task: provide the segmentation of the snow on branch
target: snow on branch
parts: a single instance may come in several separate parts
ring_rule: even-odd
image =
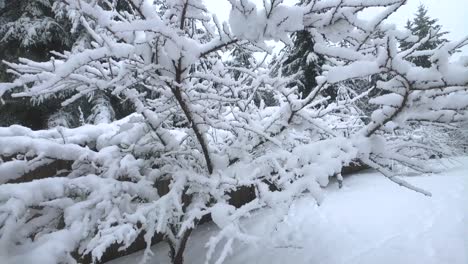
[[[172,263],[182,263],[192,230],[209,215],[221,231],[208,242],[207,262],[218,255],[220,264],[231,252],[235,240],[251,243],[257,240],[243,230],[241,220],[262,207],[276,208],[303,195],[312,195],[319,204],[324,198],[321,191],[335,176],[341,185],[342,173],[347,166],[365,163],[399,185],[426,195],[431,194],[396,177],[400,165],[412,171],[425,172],[427,154],[451,153],[437,147],[437,141],[414,135],[415,127],[424,133],[427,124],[453,126],[467,121],[468,99],[468,68],[451,59],[453,51],[467,44],[466,39],[453,43],[444,43],[434,49],[418,51],[418,47],[432,38],[415,38],[387,23],[386,19],[404,4],[404,0],[314,0],[292,7],[275,0],[264,1],[261,8],[247,0],[228,0],[232,7],[228,23],[222,25],[209,13],[201,0],[148,1],[144,0],[111,1],[66,0],[56,6],[65,10],[72,22],[82,26],[85,37],[69,51],[56,53],[45,63],[21,58],[18,63],[6,63],[15,78],[12,82],[0,84],[0,96],[29,97],[38,101],[64,93],[62,105],[71,105],[80,98],[93,97],[95,93],[109,94],[130,104],[135,113],[121,120],[77,127],[34,131],[17,125],[0,129],[0,257],[22,263],[41,258],[44,263],[73,263],[76,259],[89,257],[96,262],[103,260],[111,246],[124,251],[141,238],[146,242],[145,259],[150,253],[150,246],[157,238],[169,244]],[[284,59],[272,59],[274,67],[267,63],[271,49],[265,41],[274,40],[294,45],[291,32],[306,31],[314,53],[292,74],[285,74],[281,69]],[[45,177],[21,181],[22,175],[64,160],[70,163],[64,171],[47,170]],[[298,91],[304,84],[299,78],[311,63],[317,63],[315,82],[305,96]],[[248,187],[255,195],[251,201],[238,208],[232,205],[229,194]],[[373,7],[381,7],[375,18],[369,21],[359,18],[358,13]],[[425,68],[415,65],[411,59],[419,56],[430,57],[431,67]],[[398,42],[414,40],[409,49],[402,49]],[[263,52],[265,60],[257,61],[252,52]],[[214,251],[222,241],[227,241],[219,255]]]

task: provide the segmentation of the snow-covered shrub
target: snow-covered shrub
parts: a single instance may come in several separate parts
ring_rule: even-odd
[[[207,262],[211,262],[216,247],[224,241],[216,262],[221,263],[230,253],[233,241],[252,242],[256,239],[243,232],[238,220],[265,206],[274,208],[308,192],[321,203],[321,187],[328,185],[331,176],[341,180],[342,167],[359,160],[378,170],[392,181],[425,195],[429,193],[398,178],[388,167],[390,159],[417,170],[426,170],[422,161],[401,151],[405,148],[422,148],[426,146],[390,136],[414,122],[455,123],[466,119],[468,69],[449,60],[451,53],[468,42],[446,43],[434,50],[416,52],[416,48],[432,36],[417,40],[385,23],[386,18],[404,4],[404,0],[341,0],[309,1],[294,7],[285,6],[278,0],[265,1],[261,9],[248,0],[229,0],[232,7],[229,23],[222,24],[208,13],[201,0],[177,0],[163,1],[127,0],[123,8],[121,1],[64,0],[64,7],[72,21],[84,27],[93,41],[92,46],[58,54],[47,63],[21,59],[19,64],[7,63],[17,78],[11,83],[0,84],[0,97],[18,87],[25,89],[12,95],[19,97],[45,97],[64,92],[73,94],[62,103],[66,105],[97,91],[109,92],[132,104],[137,113],[118,121],[82,126],[73,129],[57,128],[44,131],[32,131],[20,126],[0,128],[0,170],[3,182],[21,178],[23,173],[54,160],[72,161],[72,168],[35,181],[0,185],[0,256],[14,263],[27,263],[40,259],[44,263],[74,263],[74,257],[89,254],[98,262],[109,247],[116,244],[124,251],[142,234],[147,244],[145,258],[149,255],[152,238],[158,234],[168,243],[173,263],[182,263],[189,236],[201,218],[209,214],[221,231],[207,243]],[[298,93],[298,87],[289,85],[297,76],[272,75],[264,61],[248,67],[228,66],[220,54],[235,48],[259,52],[270,52],[265,40],[276,40],[291,44],[289,33],[308,28],[316,50],[326,61],[315,85],[303,99]],[[320,95],[325,88],[375,75],[379,81],[356,93],[342,88],[334,103]],[[244,186],[254,188],[257,197],[239,208],[230,205],[228,193]],[[419,68],[407,58],[429,54],[435,65],[430,68]],[[383,11],[369,21],[360,19],[357,14],[367,7],[381,6]],[[268,107],[254,102],[259,91],[274,95],[277,105]],[[369,99],[376,109],[370,116],[363,117],[358,102]],[[415,44],[406,50],[397,49],[400,38]]]

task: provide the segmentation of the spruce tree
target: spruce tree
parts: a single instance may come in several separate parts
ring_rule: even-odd
[[[82,27],[74,28],[57,0],[0,0],[0,82],[10,81],[13,75],[6,72],[6,65],[1,60],[17,63],[19,58],[25,58],[37,61],[45,61],[49,59],[52,51],[61,52],[65,50],[87,48],[90,44],[89,36],[83,33]],[[20,124],[35,129],[41,129],[53,126],[75,127],[80,125],[80,117],[83,113],[88,123],[110,122],[115,118],[123,117],[129,113],[128,105],[123,105],[109,93],[98,91],[91,97],[81,98],[70,105],[65,106],[61,105],[63,97],[68,94],[60,94],[56,96],[42,98],[31,104],[29,99],[21,98],[13,98],[8,95],[0,102],[0,126],[7,126],[15,124]],[[129,8],[120,0],[117,7],[122,9]]]
[[[253,63],[255,60],[253,56],[253,53],[254,52],[239,48],[236,48],[231,52],[232,60],[227,62],[228,65],[237,68],[250,68],[256,63]],[[233,77],[237,80],[238,80],[241,74],[238,70],[234,70],[233,72],[232,70]]]
[[[290,76],[299,73],[297,82],[291,85],[297,85],[299,90],[299,95],[303,98],[307,97],[315,86],[317,85],[316,77],[320,74],[321,68],[325,61],[325,58],[319,54],[315,53],[314,48],[314,42],[311,33],[306,29],[300,31],[294,32],[292,36],[293,44],[291,47],[286,47],[283,51],[284,53],[284,57],[282,65],[282,74],[285,76]],[[321,94],[326,97],[330,97],[330,100],[334,101],[337,96],[337,90],[335,86],[331,86],[327,89],[322,91]],[[310,0],[301,0],[297,5],[308,4],[311,2]]]
[[[61,52],[70,48],[73,42],[73,38],[70,33],[68,20],[56,17],[53,11],[54,0],[3,0],[0,4],[0,56],[1,60],[13,62],[17,62],[19,58],[26,58],[38,61],[44,61],[48,59],[51,51],[56,51]],[[35,129],[44,128],[47,124],[47,120],[50,115],[61,108],[59,100],[48,100],[47,104],[37,105],[31,105],[29,100],[7,97],[0,104],[0,126],[6,126],[19,123]],[[6,64],[0,63],[0,82],[5,81],[9,81],[14,76],[6,73]]]
[[[408,20],[406,26],[406,27],[412,34],[420,39],[422,39],[429,35],[431,36],[428,40],[418,47],[417,50],[423,51],[424,50],[431,50],[444,43],[448,41],[444,37],[448,32],[442,30],[442,26],[437,23],[438,19],[431,18],[428,14],[428,10],[422,3],[418,8],[418,9],[413,20]],[[420,56],[418,57],[408,59],[416,65],[421,67],[428,68],[432,66],[429,56]],[[414,42],[408,41],[402,41],[400,47],[403,51],[413,46]]]
[[[13,61],[20,57],[24,57],[40,61],[48,59],[52,50],[61,52],[70,48],[73,41],[69,30],[69,26],[66,19],[62,19],[54,15],[53,8],[54,0],[4,0],[0,7],[0,57],[4,60]],[[6,67],[3,65],[0,66],[0,80],[4,81],[8,78],[5,71]]]
[[[302,98],[305,98],[317,84],[315,77],[319,76],[320,69],[323,64],[324,60],[321,56],[315,53],[313,49],[314,44],[310,33],[306,30],[302,30],[294,33],[292,37],[294,45],[292,47],[288,47],[283,51],[287,54],[282,66],[283,69],[282,74],[288,76],[295,74],[301,71],[298,81],[295,85],[298,85],[300,94]],[[333,91],[327,91],[331,96]],[[336,94],[331,97],[335,98]]]

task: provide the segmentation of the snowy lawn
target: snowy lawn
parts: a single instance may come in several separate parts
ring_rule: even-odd
[[[245,221],[245,227],[258,237],[258,241],[255,245],[235,244],[233,253],[225,263],[294,263],[333,264],[337,263],[362,264],[406,264],[468,264],[468,158],[460,158],[450,164],[451,168],[440,174],[405,178],[410,182],[431,192],[434,197],[427,197],[396,185],[377,173],[369,171],[345,178],[343,189],[338,189],[335,184],[325,190],[325,199],[319,207],[313,199],[306,196],[298,199],[289,206],[284,206],[279,210],[265,209]],[[207,224],[199,228],[191,237],[184,262],[192,264],[204,263],[206,251],[205,244],[218,228],[213,224]],[[161,244],[153,248],[155,255],[149,263],[169,263],[167,245]],[[141,252],[108,263],[115,264],[139,263]]]

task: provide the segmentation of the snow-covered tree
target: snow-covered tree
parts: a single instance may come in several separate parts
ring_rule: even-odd
[[[5,59],[15,59],[18,57],[28,57],[35,60],[45,60],[49,58],[49,52],[53,50],[62,51],[71,47],[72,42],[72,37],[67,26],[67,20],[54,17],[53,6],[54,1],[50,0],[32,0],[28,1],[22,0],[5,0],[0,8],[0,56]],[[2,65],[0,76],[0,80],[6,81],[5,69]]]
[[[406,28],[415,36],[419,39],[425,38],[426,36],[430,35],[430,39],[425,42],[417,48],[418,51],[423,52],[426,50],[432,50],[436,48],[447,41],[444,37],[448,32],[442,30],[442,26],[437,23],[438,19],[431,18],[428,14],[428,9],[421,3],[413,20],[407,20]],[[431,67],[432,63],[429,56],[418,56],[414,57],[410,57],[409,60],[419,66],[427,68]],[[401,40],[401,49],[408,49],[413,45],[415,41],[405,40]]]
[[[61,104],[66,105],[94,93],[106,92],[133,104],[136,113],[121,120],[69,129],[62,128],[34,131],[18,126],[0,129],[0,181],[5,184],[0,185],[0,256],[12,262],[74,263],[77,257],[90,255],[97,263],[112,245],[124,251],[142,235],[147,245],[143,261],[151,254],[150,246],[154,237],[161,237],[169,246],[172,263],[181,263],[192,231],[203,217],[209,215],[221,231],[207,242],[207,264],[216,256],[219,264],[232,252],[232,244],[237,240],[248,243],[257,241],[240,226],[240,219],[262,207],[281,208],[305,193],[322,202],[321,187],[327,186],[332,176],[342,182],[341,169],[356,160],[360,160],[402,186],[427,195],[431,193],[405,182],[391,170],[390,162],[397,162],[415,171],[428,171],[425,162],[406,150],[429,149],[433,147],[393,136],[394,132],[416,122],[450,124],[465,121],[468,104],[468,68],[449,59],[453,51],[468,43],[468,38],[419,53],[417,48],[429,40],[431,36],[420,39],[407,49],[399,50],[399,41],[409,38],[408,34],[387,23],[385,19],[404,5],[405,0],[331,0],[313,1],[292,7],[277,0],[264,1],[262,8],[247,0],[228,0],[232,7],[229,22],[221,24],[214,15],[210,15],[201,0],[178,0],[162,1],[128,0],[126,9],[117,8],[123,1],[63,0],[71,22],[81,25],[92,40],[89,46],[57,54],[45,63],[21,58],[19,63],[6,63],[17,78],[10,83],[0,84],[0,97],[20,88],[13,97],[45,98],[60,93],[69,95]],[[276,76],[261,62],[248,68],[228,66],[220,55],[236,48],[268,53],[271,49],[264,41],[275,40],[293,46],[290,33],[308,29],[316,53],[327,60],[308,95],[300,96],[295,73],[284,77],[280,70]],[[333,102],[326,103],[321,93],[334,85],[371,76],[377,81],[359,93],[344,93]],[[20,181],[25,174],[55,161],[70,161],[72,166],[32,181]],[[253,188],[257,197],[238,208],[229,204],[229,193],[243,187]],[[356,102],[368,98],[378,108],[365,120],[356,109]],[[254,102],[257,92],[273,93],[278,105],[268,107]],[[434,64],[429,68],[417,67],[407,57],[430,56]],[[383,10],[369,21],[357,16],[362,10],[377,6]],[[345,39],[348,45],[336,44]]]
[[[56,18],[53,11],[53,1],[27,0],[4,0],[0,6],[0,58],[11,61],[16,61],[18,57],[26,57],[38,61],[44,61],[49,59],[49,52],[53,50],[62,51],[71,47],[72,42],[72,34],[69,32],[68,21],[65,19]],[[0,125],[10,125],[16,123],[20,123],[37,129],[45,127],[45,119],[59,107],[59,101],[50,101],[48,107],[33,105],[27,100],[17,98],[15,99],[6,97],[0,104]],[[0,82],[12,79],[6,72],[6,65],[0,64]]]
[[[415,49],[419,56],[408,56],[407,60],[420,67],[429,68],[433,66],[436,62],[430,52],[424,56],[424,53],[437,48],[448,41],[444,36],[449,33],[442,30],[442,26],[438,24],[438,20],[431,18],[428,14],[428,9],[422,4],[420,4],[413,20],[408,20],[406,27],[414,36],[400,41],[400,49],[408,49],[421,39],[428,38],[427,40],[416,47]],[[420,143],[437,146],[435,149],[444,150],[437,153],[430,151],[425,151],[424,155],[428,157],[447,155],[455,151],[461,149],[455,145],[462,145],[453,143],[458,141],[460,134],[456,131],[461,129],[461,125],[451,125],[433,126],[424,122],[415,122],[408,131],[401,131],[401,135],[410,134],[414,134],[413,138],[419,138]],[[456,52],[455,50],[450,52]]]
[[[81,30],[79,24],[74,25],[66,17],[60,1],[50,0],[15,1],[7,0],[0,9],[0,58],[10,61],[17,61],[18,58],[22,57],[38,61],[49,61],[52,52],[62,52],[71,48],[78,49],[89,46],[88,38]],[[76,127],[79,123],[79,114],[78,107],[80,107],[88,118],[89,123],[95,121],[92,117],[98,114],[97,110],[109,111],[114,112],[113,107],[125,112],[129,111],[118,104],[111,105],[110,95],[105,95],[101,93],[96,93],[97,100],[91,97],[80,100],[70,107],[61,107],[60,103],[67,94],[58,94],[40,103],[36,102],[42,98],[34,98],[33,102],[24,98],[12,98],[6,95],[0,103],[0,125],[7,126],[14,124],[21,124],[34,129],[40,129],[60,125],[68,127]],[[0,64],[0,81],[8,81],[14,74],[7,75],[5,64]]]
[[[283,50],[281,55],[285,57],[280,65],[283,74],[288,76],[299,73],[297,85],[299,88],[299,92],[303,98],[307,97],[308,95],[317,84],[316,77],[320,75],[322,65],[324,64],[324,59],[313,51],[314,44],[313,40],[309,31],[306,29],[293,33],[293,46],[288,46]],[[332,96],[331,100],[336,100],[336,92],[332,87],[328,90]]]

